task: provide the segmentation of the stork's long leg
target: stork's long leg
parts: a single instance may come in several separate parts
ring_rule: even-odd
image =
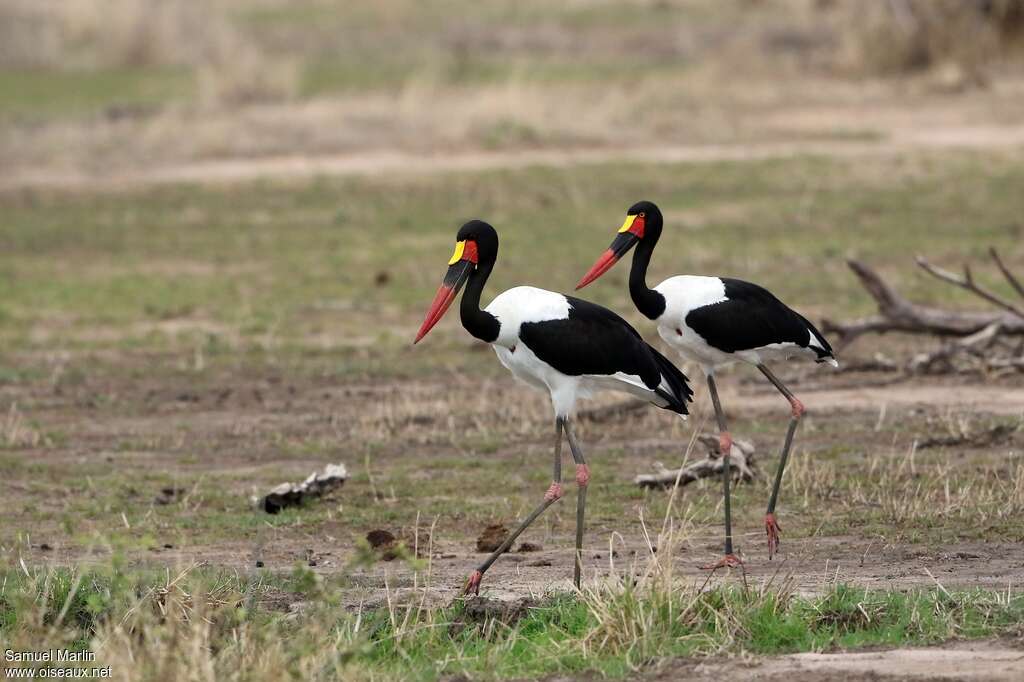
[[[730,454],[732,446],[732,440],[727,428],[714,377],[708,373],[707,381],[720,433],[720,450],[723,460],[723,483],[725,526],[725,555],[719,562],[702,567],[711,570],[723,567],[733,567],[742,565],[741,561],[735,556],[732,541],[731,510],[730,487],[731,480],[730,463]]]
[[[570,422],[566,419],[565,428],[573,458],[576,464],[576,479],[578,486],[577,509],[577,519],[575,545],[574,580],[575,585],[578,590],[581,584],[582,562],[582,549],[586,498],[589,479],[589,468],[585,461],[583,454]]]
[[[561,483],[561,456],[562,446],[563,418],[559,417],[556,421],[553,472],[553,481],[544,496],[543,502],[534,509],[506,539],[471,575],[463,590],[463,594],[473,593],[478,594],[480,585],[483,575],[498,558],[509,549],[514,542],[536,519],[546,509],[564,495]]]
[[[784,471],[797,427],[805,410],[804,406],[784,384],[763,364],[758,364],[758,368],[787,399],[790,403],[792,408],[792,416],[788,428],[780,457],[779,465],[765,516],[765,526],[768,543],[769,559],[777,552],[779,544],[779,537],[781,529],[775,518],[775,509]]]

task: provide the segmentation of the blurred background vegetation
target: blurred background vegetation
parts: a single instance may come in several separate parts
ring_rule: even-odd
[[[1024,27],[1024,4],[1019,0],[730,0],[572,0],[568,2],[437,0],[210,0],[5,0],[0,6],[0,155],[5,167],[100,169],[139,167],[156,159],[173,161],[230,156],[404,148],[425,151],[761,139],[763,132],[749,130],[747,117],[793,100],[841,102],[868,97],[878,79],[903,79],[903,93],[959,92],[988,87],[994,78],[1018,68]],[[864,136],[864,130],[834,130],[836,136]]]

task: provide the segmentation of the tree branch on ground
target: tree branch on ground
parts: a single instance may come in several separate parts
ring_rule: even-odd
[[[656,471],[651,474],[641,474],[635,477],[634,482],[642,488],[668,488],[676,486],[682,487],[699,479],[722,475],[723,459],[719,451],[718,438],[714,436],[703,435],[697,438],[708,450],[707,456],[674,470],[666,468],[660,461],[654,464]],[[757,476],[754,460],[755,448],[749,440],[734,440],[730,455],[730,470],[736,480],[748,482]]]
[[[996,311],[953,311],[914,303],[899,295],[878,273],[859,261],[849,260],[848,265],[878,305],[879,314],[848,322],[823,321],[823,331],[838,335],[837,347],[843,348],[865,333],[900,332],[958,338],[934,351],[915,355],[905,368],[908,373],[925,373],[978,372],[995,375],[1013,373],[1024,369],[1024,344],[1015,342],[1010,338],[1024,336],[1024,308],[978,283],[969,266],[964,265],[963,276],[933,265],[919,255],[915,260],[918,266],[934,278],[970,292],[1000,310]],[[995,248],[990,248],[989,255],[1012,289],[1024,298],[1024,285],[1006,265]]]

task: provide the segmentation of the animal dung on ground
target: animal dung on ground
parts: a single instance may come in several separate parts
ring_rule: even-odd
[[[675,485],[684,486],[699,479],[722,474],[723,461],[718,451],[719,447],[717,438],[709,436],[702,436],[698,439],[708,448],[709,453],[705,458],[691,462],[679,469],[669,469],[659,462],[654,464],[657,470],[654,474],[642,474],[635,477],[634,482],[642,488],[667,488]],[[755,477],[754,460],[754,447],[751,442],[743,440],[734,440],[730,454],[730,469],[739,480],[749,481]]]
[[[383,529],[375,529],[366,534],[366,541],[370,548],[378,558],[384,561],[392,561],[396,559],[422,558],[427,556],[431,545],[431,534],[421,531],[403,531],[397,534]],[[445,555],[435,555],[444,559]]]
[[[314,472],[300,484],[285,483],[278,485],[257,501],[258,506],[270,514],[277,514],[284,508],[301,505],[307,498],[317,498],[322,497],[342,486],[348,477],[347,469],[344,464],[328,464],[321,473]]]
[[[167,505],[180,500],[185,496],[186,492],[185,488],[179,487],[165,487],[161,489],[160,494],[155,497],[154,502],[159,505]]]
[[[527,542],[522,542],[519,546],[517,551],[520,553],[528,553],[541,551],[544,548],[540,545],[535,543]]]
[[[502,524],[493,524],[486,527],[476,541],[476,547],[478,552],[493,552],[497,550],[506,539],[509,533],[508,529]]]
[[[375,529],[366,534],[366,539],[370,547],[381,560],[386,561],[392,561],[399,557],[399,541],[397,537],[389,531],[381,529]]]
[[[378,529],[369,532],[366,537],[367,541],[372,549],[377,549],[393,545],[396,539],[393,533],[386,530]]]

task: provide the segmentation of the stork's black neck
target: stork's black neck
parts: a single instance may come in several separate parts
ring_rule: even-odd
[[[659,236],[657,232],[653,232],[639,242],[635,249],[629,279],[629,288],[631,297],[638,310],[648,318],[652,320],[658,319],[665,312],[666,304],[664,296],[658,292],[647,287],[646,280],[647,269]]]
[[[473,336],[488,343],[493,343],[498,337],[500,329],[500,324],[495,316],[485,311],[480,309],[480,301],[483,289],[492,271],[494,264],[494,259],[479,263],[477,268],[470,275],[461,300],[460,309],[460,314],[463,327]]]

